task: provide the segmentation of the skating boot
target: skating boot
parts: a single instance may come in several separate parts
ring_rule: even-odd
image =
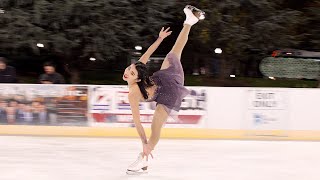
[[[146,157],[143,157],[143,153],[140,153],[136,161],[131,164],[127,169],[127,174],[132,175],[137,175],[147,173],[148,171],[147,172],[148,167],[148,163],[146,159]]]
[[[186,15],[186,19],[184,23],[184,24],[188,24],[192,26],[192,25],[196,24],[199,20],[201,20],[205,19],[205,12],[193,6],[189,5],[188,5],[184,8],[184,12]]]

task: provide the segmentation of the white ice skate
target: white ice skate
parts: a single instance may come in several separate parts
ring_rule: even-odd
[[[131,164],[127,169],[127,174],[132,175],[137,175],[147,173],[148,163],[146,159],[146,157],[143,157],[143,153],[140,153],[136,161]]]
[[[188,5],[184,7],[184,12],[186,15],[186,19],[184,23],[184,24],[188,24],[192,26],[192,25],[196,24],[199,20],[201,20],[205,19],[205,12],[193,6],[189,5]]]

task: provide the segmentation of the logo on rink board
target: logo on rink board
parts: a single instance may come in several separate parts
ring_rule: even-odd
[[[251,110],[278,110],[285,109],[286,105],[287,105],[287,101],[286,97],[285,92],[281,91],[263,90],[251,90],[248,92],[249,106],[248,108]]]
[[[246,101],[244,101],[248,103],[246,110],[245,125],[245,129],[254,130],[272,130],[287,129],[288,123],[288,95],[287,91],[283,90],[271,89],[253,89],[247,91]]]
[[[128,89],[125,87],[121,87],[117,86],[113,87],[107,86],[92,86],[91,89],[91,94],[89,105],[89,110],[91,121],[94,125],[98,125],[125,126],[125,127],[132,126],[133,123],[132,118],[132,114],[130,106],[128,99]],[[180,127],[185,126],[196,127],[200,126],[207,112],[206,103],[206,93],[205,89],[199,88],[189,88],[190,94],[183,99],[179,113],[173,116],[170,116],[166,122],[166,126],[171,127]],[[150,124],[152,121],[154,111],[156,107],[156,102],[141,102],[139,106],[140,110],[140,119],[142,123]]]

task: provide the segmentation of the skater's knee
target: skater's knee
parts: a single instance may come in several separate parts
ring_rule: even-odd
[[[182,52],[183,51],[177,50],[174,48],[169,52],[169,54],[173,54],[177,59],[178,60],[180,60]]]

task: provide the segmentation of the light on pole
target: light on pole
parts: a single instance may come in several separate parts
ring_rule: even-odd
[[[37,43],[37,47],[42,48],[44,47],[44,44],[41,43]]]
[[[222,53],[222,49],[221,48],[217,48],[213,51],[217,54],[221,54]]]
[[[136,47],[135,45],[135,50],[139,51],[142,50],[142,46],[137,45]]]

